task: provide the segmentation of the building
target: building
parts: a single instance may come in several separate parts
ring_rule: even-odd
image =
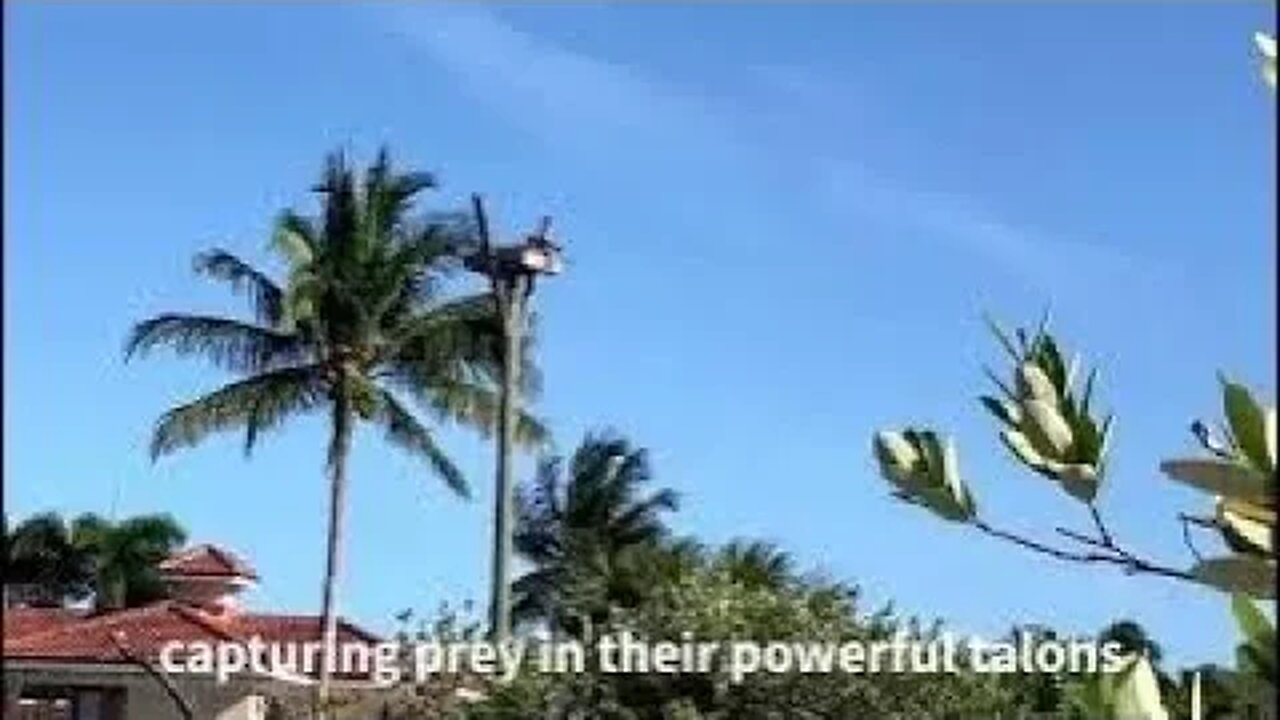
[[[197,646],[251,648],[253,643],[304,648],[310,643],[317,651],[322,637],[319,616],[250,612],[241,606],[240,594],[259,580],[256,573],[242,560],[225,549],[206,544],[186,549],[161,563],[159,570],[170,591],[166,599],[141,607],[96,613],[80,609],[22,606],[6,608],[3,619],[4,717],[19,720],[160,720],[183,717],[165,682],[169,682],[202,720],[263,720],[270,702],[307,698],[315,673],[299,665],[296,672],[281,671],[275,665],[269,673],[239,672],[221,682],[210,672],[165,672],[161,660],[165,647],[171,664],[194,660]],[[339,646],[373,647],[379,638],[343,620],[339,625]],[[370,674],[341,675],[334,680],[337,687],[369,687]]]

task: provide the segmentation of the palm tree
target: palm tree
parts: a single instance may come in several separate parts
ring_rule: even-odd
[[[88,560],[93,580],[95,610],[103,611],[143,605],[163,597],[165,589],[157,569],[158,564],[182,545],[186,539],[186,531],[169,515],[148,515],[129,518],[120,522],[113,522],[90,512],[76,518],[72,524],[70,537],[75,549]]]
[[[287,211],[279,219],[270,245],[287,265],[283,284],[228,251],[216,249],[197,256],[194,270],[247,296],[254,315],[252,321],[194,314],[164,314],[137,324],[125,347],[129,357],[164,345],[180,354],[201,356],[237,376],[233,382],[165,413],[156,424],[151,445],[152,458],[196,444],[215,432],[242,430],[247,454],[263,434],[295,416],[315,412],[328,413],[329,437],[326,465],[329,488],[328,530],[322,600],[322,624],[327,655],[333,656],[336,636],[335,604],[341,567],[348,456],[355,424],[361,420],[380,428],[390,443],[420,458],[456,495],[467,496],[468,484],[426,425],[401,397],[411,398],[437,422],[455,422],[489,431],[495,422],[502,339],[494,300],[489,292],[445,297],[443,283],[461,264],[458,258],[472,247],[474,227],[458,219],[411,220],[413,199],[436,184],[431,174],[394,172],[385,149],[359,179],[340,152],[330,156],[318,187],[322,211],[314,218]],[[517,423],[517,438],[527,442],[540,441],[545,431],[534,419],[522,414]],[[331,668],[323,662],[316,696],[321,714],[327,701]],[[536,372],[526,357],[524,363],[525,398],[536,389]]]
[[[50,512],[30,516],[9,532],[6,519],[4,537],[4,581],[7,605],[10,592],[16,590],[23,602],[36,606],[55,607],[88,597],[92,591],[92,571],[89,559],[73,542],[71,531],[64,519],[57,513]]]
[[[595,619],[610,606],[634,604],[638,589],[627,566],[635,566],[636,551],[655,545],[668,534],[662,515],[677,508],[679,499],[669,488],[645,493],[652,476],[646,451],[611,433],[588,435],[572,455],[567,467],[559,457],[542,460],[531,483],[525,486],[518,497],[515,548],[534,568],[513,583],[517,599],[512,613],[519,622],[542,620],[552,629],[579,630],[582,617]]]
[[[791,555],[769,541],[736,539],[719,549],[713,561],[713,566],[725,572],[735,581],[748,587],[757,588],[779,589],[785,587],[794,577],[795,563]]]

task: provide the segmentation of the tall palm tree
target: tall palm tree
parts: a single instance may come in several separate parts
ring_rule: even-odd
[[[394,172],[385,149],[359,179],[340,152],[330,155],[317,192],[322,210],[314,218],[287,211],[279,219],[270,245],[286,266],[283,283],[225,250],[215,249],[196,257],[195,270],[249,297],[253,320],[194,314],[164,314],[137,324],[127,343],[127,357],[164,345],[180,354],[201,356],[236,375],[235,381],[165,413],[155,427],[151,448],[153,458],[194,444],[219,431],[242,430],[247,454],[262,435],[295,415],[327,412],[329,436],[326,464],[329,488],[328,530],[322,600],[323,637],[328,656],[333,656],[336,636],[335,605],[341,569],[347,466],[354,426],[361,420],[380,428],[390,443],[424,460],[430,470],[460,497],[468,495],[468,484],[427,426],[401,397],[411,398],[437,422],[455,422],[487,430],[494,426],[502,345],[494,298],[487,292],[445,297],[444,282],[460,266],[459,257],[471,248],[475,229],[456,219],[415,220],[409,216],[416,196],[436,185],[431,174]],[[523,414],[517,422],[517,440],[539,441],[545,432],[535,420]],[[323,662],[316,696],[321,714],[327,701],[331,668]],[[536,389],[536,370],[522,357],[525,398]]]
[[[69,601],[77,601],[88,597],[92,591],[92,570],[89,558],[73,543],[71,530],[63,517],[56,513],[50,512],[30,516],[9,532],[6,521],[4,536],[4,581],[7,605],[11,593],[18,595],[24,603],[44,607],[58,607]]]
[[[143,605],[163,597],[165,589],[157,569],[158,564],[186,542],[186,531],[170,515],[144,515],[113,522],[90,512],[74,519],[71,528],[71,542],[80,555],[88,560],[93,580],[95,610],[103,611]]]
[[[533,481],[521,489],[517,505],[517,524],[514,541],[518,553],[534,567],[514,583],[516,602],[512,613],[519,622],[542,621],[553,629],[578,630],[582,616],[593,618],[610,606],[633,602],[637,589],[626,569],[634,560],[633,551],[656,544],[668,534],[662,514],[678,508],[677,494],[668,489],[645,492],[653,477],[646,451],[613,434],[588,435],[565,466],[561,457],[541,461]]]

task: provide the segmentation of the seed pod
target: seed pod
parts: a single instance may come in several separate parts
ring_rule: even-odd
[[[1277,413],[1274,407],[1264,409],[1264,433],[1266,444],[1266,449],[1271,469],[1274,473],[1277,461]]]
[[[1043,467],[1045,460],[1033,446],[1029,439],[1022,432],[1012,429],[1005,429],[1000,431],[1000,437],[1002,441],[1018,460],[1035,470]]]
[[[1022,403],[1026,416],[1022,427],[1024,432],[1042,454],[1052,457],[1060,457],[1071,448],[1073,440],[1072,429],[1053,404],[1043,400],[1033,399]]]
[[[1271,513],[1270,523],[1260,519],[1265,516],[1266,510],[1237,501],[1220,499],[1217,504],[1216,511],[1217,520],[1223,531],[1224,539],[1237,551],[1252,551],[1269,555],[1274,552],[1274,513]]]
[[[1034,363],[1026,362],[1019,367],[1017,377],[1019,393],[1025,397],[1044,401],[1056,405],[1058,401],[1058,392],[1045,372]]]
[[[900,433],[884,431],[876,433],[873,442],[873,448],[881,467],[882,473],[889,479],[899,485],[906,485],[911,483],[913,473],[921,458],[920,453]]]

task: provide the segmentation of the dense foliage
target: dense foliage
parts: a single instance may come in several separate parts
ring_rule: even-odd
[[[157,564],[180,546],[187,539],[184,529],[169,515],[136,516],[115,522],[91,513],[78,516],[69,523],[58,514],[49,512],[31,516],[4,533],[5,591],[11,601],[46,607],[56,607],[88,599],[100,610],[142,605],[164,596],[165,589],[156,571]]]

